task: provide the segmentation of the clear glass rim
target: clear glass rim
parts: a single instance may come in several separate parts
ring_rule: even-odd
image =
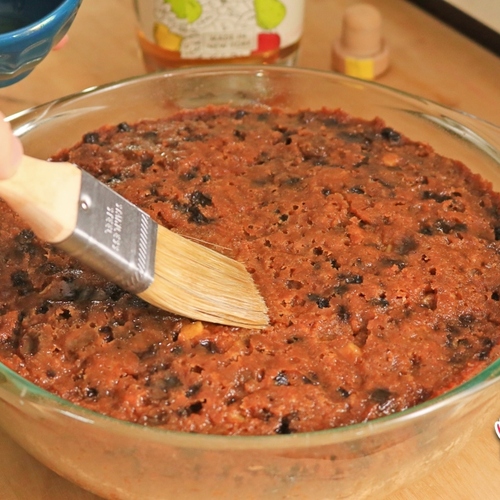
[[[28,398],[38,406],[48,403],[47,408],[68,417],[93,426],[101,426],[119,433],[141,433],[141,437],[147,437],[151,440],[167,442],[172,445],[178,444],[186,448],[212,447],[234,449],[265,449],[301,448],[313,446],[321,446],[338,442],[345,442],[368,436],[374,436],[429,415],[438,411],[444,407],[465,399],[486,388],[500,381],[500,358],[471,379],[451,390],[425,402],[402,411],[368,421],[341,427],[284,435],[227,435],[190,433],[142,425],[108,416],[75,404],[32,383],[1,363],[0,364],[0,391],[5,383],[2,378],[16,387],[18,397],[25,404]]]
[[[342,427],[287,435],[254,435],[248,436],[234,435],[198,434],[169,430],[156,427],[150,427],[118,419],[92,411],[62,398],[32,383],[0,362],[0,375],[19,389],[19,397],[24,398],[28,395],[48,402],[51,408],[64,413],[68,417],[87,422],[92,425],[113,426],[116,432],[137,432],[159,441],[168,441],[169,444],[178,443],[187,448],[198,448],[202,445],[219,448],[246,449],[300,448],[337,442],[346,442],[346,438],[357,439],[366,435],[376,435],[411,420],[417,420],[446,406],[468,397],[500,380],[500,359],[498,359],[466,382],[432,399],[402,411],[372,420]],[[22,130],[32,114],[47,112],[52,107],[80,98],[85,95],[109,91],[116,87],[148,80],[157,80],[185,75],[216,75],[242,73],[289,72],[316,75],[386,92],[424,104],[429,104],[444,112],[463,116],[483,124],[500,134],[500,127],[465,112],[448,107],[428,99],[372,81],[364,81],[344,75],[314,69],[271,66],[235,65],[215,66],[175,69],[131,77],[107,84],[92,87],[19,112],[9,116],[5,119],[11,122],[14,129]],[[4,383],[0,378],[0,390]]]
[[[5,118],[8,121],[17,121],[29,114],[56,106],[89,94],[109,91],[117,87],[150,80],[161,80],[165,78],[188,76],[220,75],[242,73],[254,74],[260,76],[266,73],[291,73],[305,75],[309,74],[347,83],[357,87],[373,88],[409,99],[424,105],[429,104],[443,111],[470,118],[491,127],[500,132],[500,126],[467,112],[440,103],[431,99],[419,96],[403,90],[392,87],[377,81],[363,80],[346,75],[320,69],[297,67],[291,67],[275,65],[257,65],[235,64],[233,65],[216,65],[170,69],[132,76],[115,81],[86,88],[39,105],[24,109]],[[63,4],[73,1],[78,2],[82,0],[64,0]]]

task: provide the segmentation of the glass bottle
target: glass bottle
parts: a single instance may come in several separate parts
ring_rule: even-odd
[[[290,66],[295,64],[302,34],[305,0],[134,0],[138,24],[138,38],[147,71],[207,64],[245,63],[256,64],[281,64]]]

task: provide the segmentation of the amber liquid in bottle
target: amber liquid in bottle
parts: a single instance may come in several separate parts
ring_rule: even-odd
[[[138,38],[145,66],[148,72],[172,68],[176,68],[205,65],[222,64],[279,64],[289,66],[295,65],[300,40],[290,46],[264,52],[256,52],[248,56],[219,59],[191,59],[181,58],[179,51],[170,51],[148,40],[143,33],[139,30]]]

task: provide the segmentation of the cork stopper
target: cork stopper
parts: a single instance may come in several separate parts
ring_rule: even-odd
[[[347,8],[342,20],[341,36],[334,43],[332,49],[332,68],[337,71],[352,76],[369,80],[376,78],[388,68],[389,62],[389,52],[386,43],[382,36],[382,18],[379,11],[372,5],[361,3]]]

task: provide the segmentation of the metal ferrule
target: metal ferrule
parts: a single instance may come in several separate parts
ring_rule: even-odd
[[[76,228],[72,235],[57,245],[65,251],[91,267],[100,274],[121,287],[135,294],[145,291],[153,283],[157,232],[157,225],[147,214],[84,171],[82,171],[82,182]]]

